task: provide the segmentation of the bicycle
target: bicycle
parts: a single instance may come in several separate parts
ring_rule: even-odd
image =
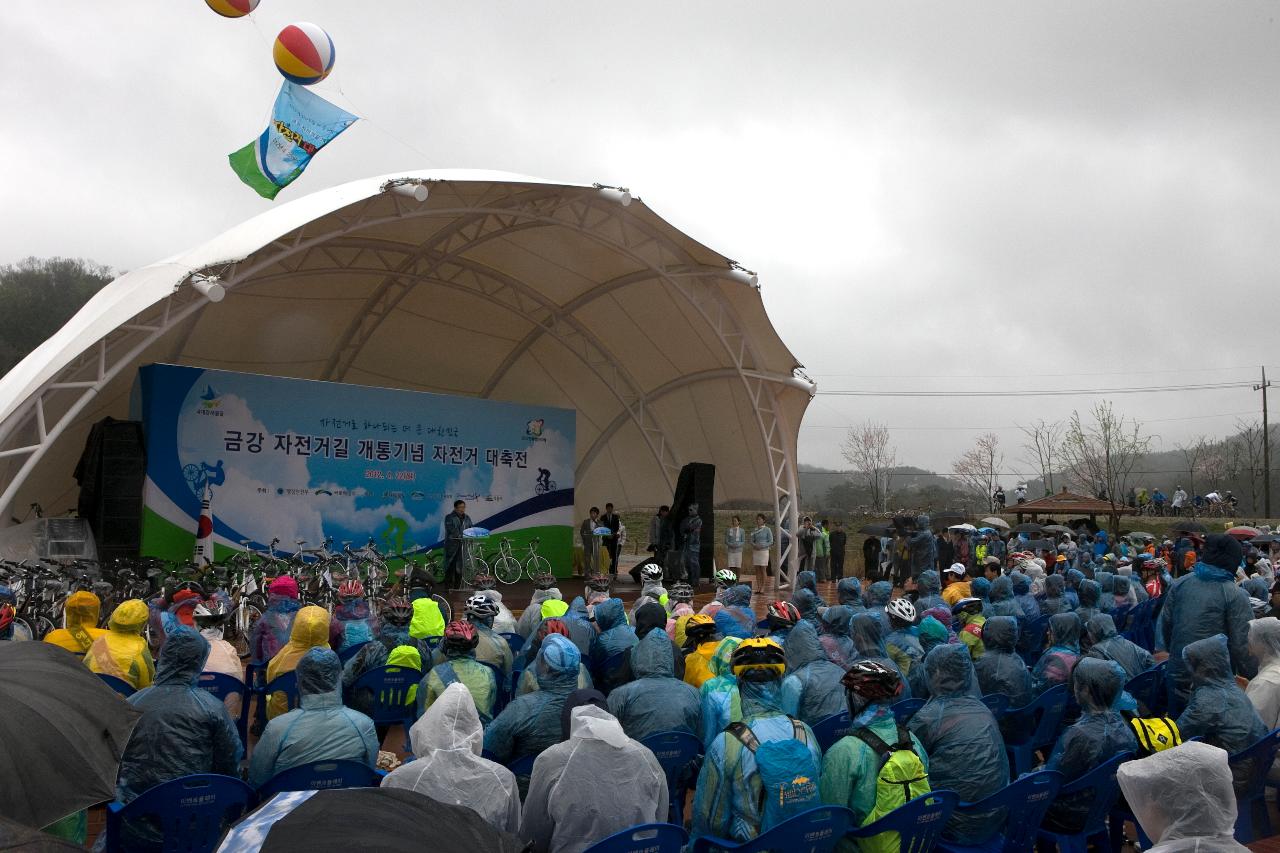
[[[493,575],[499,582],[510,585],[517,582],[521,579],[523,568],[521,561],[513,555],[511,540],[504,536],[500,541],[497,555],[490,563]]]
[[[556,491],[558,486],[555,480],[549,480],[544,483],[540,481],[535,484],[535,495],[542,495]]]
[[[463,533],[463,556],[461,571],[463,581],[469,585],[473,584],[475,577],[481,574],[492,574],[489,564],[483,559],[483,542],[489,538],[487,534],[479,535]]]
[[[540,575],[551,574],[551,563],[537,552],[540,545],[540,538],[532,538],[527,545],[529,557],[524,566],[525,574],[530,581],[534,580]]]

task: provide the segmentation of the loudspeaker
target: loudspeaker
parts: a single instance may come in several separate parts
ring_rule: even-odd
[[[94,535],[100,560],[105,561],[118,558],[139,556],[146,464],[145,442],[141,422],[121,421],[108,417],[93,426],[74,474],[81,488],[78,506],[79,514],[88,521]]]
[[[715,534],[714,495],[715,465],[707,463],[689,463],[682,467],[672,501],[668,522],[671,526],[676,549],[683,560],[684,538],[681,522],[687,517],[690,505],[696,503],[701,522],[698,577],[688,578],[691,584],[711,577],[714,555]],[[668,560],[668,570],[675,568]]]

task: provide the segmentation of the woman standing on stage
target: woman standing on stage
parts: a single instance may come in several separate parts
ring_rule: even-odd
[[[757,526],[752,532],[750,538],[753,551],[753,565],[755,572],[755,588],[758,592],[764,590],[766,574],[770,564],[770,555],[774,541],[773,532],[767,525],[764,514],[757,514],[756,519]]]
[[[746,539],[745,531],[741,526],[740,517],[734,514],[731,518],[731,524],[725,531],[724,540],[727,551],[727,567],[736,572],[742,568],[742,554]]]

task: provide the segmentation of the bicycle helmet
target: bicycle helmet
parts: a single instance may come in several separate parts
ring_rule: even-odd
[[[978,614],[982,613],[982,599],[975,597],[967,597],[959,600],[952,608],[952,615],[957,616],[963,613]]]
[[[0,636],[6,634],[10,629],[14,621],[16,615],[15,610],[11,605],[5,603],[0,605]]]
[[[561,619],[553,618],[548,618],[541,623],[536,633],[537,638],[541,641],[551,634],[559,634],[567,638],[571,638],[569,630],[567,626]]]
[[[688,618],[685,628],[685,634],[687,638],[699,643],[707,641],[713,638],[717,632],[714,620],[711,616],[704,614],[694,614]]]
[[[555,586],[556,582],[555,576],[549,572],[543,572],[533,577],[534,588],[540,590],[547,590]]]
[[[225,623],[231,613],[226,604],[218,599],[211,599],[208,601],[202,602],[196,605],[193,615],[196,626],[202,629],[220,627]]]
[[[731,659],[731,671],[740,681],[757,682],[777,680],[781,679],[785,670],[785,654],[781,645],[769,638],[749,638],[742,641],[733,652]]]
[[[663,574],[663,567],[656,563],[647,563],[641,569],[640,574],[643,581],[661,581]]]
[[[715,585],[723,587],[731,586],[737,583],[737,574],[728,569],[720,569],[715,572],[713,578]]]
[[[465,614],[469,617],[487,620],[495,618],[499,611],[496,603],[483,594],[476,594],[469,597],[465,603]]]
[[[497,584],[496,578],[490,574],[477,574],[472,581],[472,586],[477,590],[490,590],[495,588]]]
[[[674,584],[669,592],[669,596],[670,600],[676,603],[691,603],[693,599],[694,593],[692,586],[685,582],[681,581]]]
[[[365,590],[362,583],[356,579],[343,581],[339,586],[338,591],[339,598],[344,600],[363,597],[365,596]]]
[[[852,664],[841,679],[841,683],[845,690],[857,694],[867,700],[875,702],[893,699],[902,692],[902,682],[897,673],[880,662],[863,659]]]
[[[470,651],[478,645],[479,636],[474,625],[466,621],[452,621],[444,629],[443,642],[446,652],[460,653]]]
[[[602,574],[589,575],[586,581],[586,588],[591,591],[608,593],[610,590],[610,580],[608,575]]]
[[[768,608],[767,618],[771,629],[791,628],[800,620],[801,616],[797,607],[789,601],[778,600],[771,603]]]
[[[393,625],[400,626],[407,625],[411,620],[413,612],[410,602],[401,595],[388,599],[380,614],[384,620]]]
[[[909,624],[914,624],[916,617],[916,611],[914,606],[908,599],[902,597],[891,600],[884,608],[887,614]]]

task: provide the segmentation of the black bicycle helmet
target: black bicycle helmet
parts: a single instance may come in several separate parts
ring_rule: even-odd
[[[693,600],[694,592],[692,586],[685,582],[681,581],[674,584],[669,592],[669,599],[676,603],[691,603]]]
[[[983,606],[982,599],[975,597],[967,597],[959,600],[952,608],[952,616],[958,616],[963,613],[978,614],[982,612]]]
[[[495,588],[497,584],[496,578],[490,574],[477,574],[472,581],[472,586],[477,590],[490,590]]]
[[[609,576],[604,574],[594,574],[589,576],[586,581],[586,588],[591,591],[609,593],[611,585]]]
[[[902,683],[898,674],[882,663],[871,660],[861,660],[852,664],[841,679],[841,683],[847,691],[855,693],[869,701],[884,701],[895,698],[902,690]]]
[[[398,596],[388,599],[380,614],[383,619],[392,625],[399,626],[407,625],[412,620],[413,610],[409,601],[403,597]]]
[[[218,599],[212,599],[196,605],[193,613],[193,617],[196,624],[200,629],[219,627],[225,624],[230,615],[230,610],[224,602]]]
[[[555,586],[556,582],[555,576],[549,572],[543,572],[533,577],[534,588],[540,590],[547,590]]]

